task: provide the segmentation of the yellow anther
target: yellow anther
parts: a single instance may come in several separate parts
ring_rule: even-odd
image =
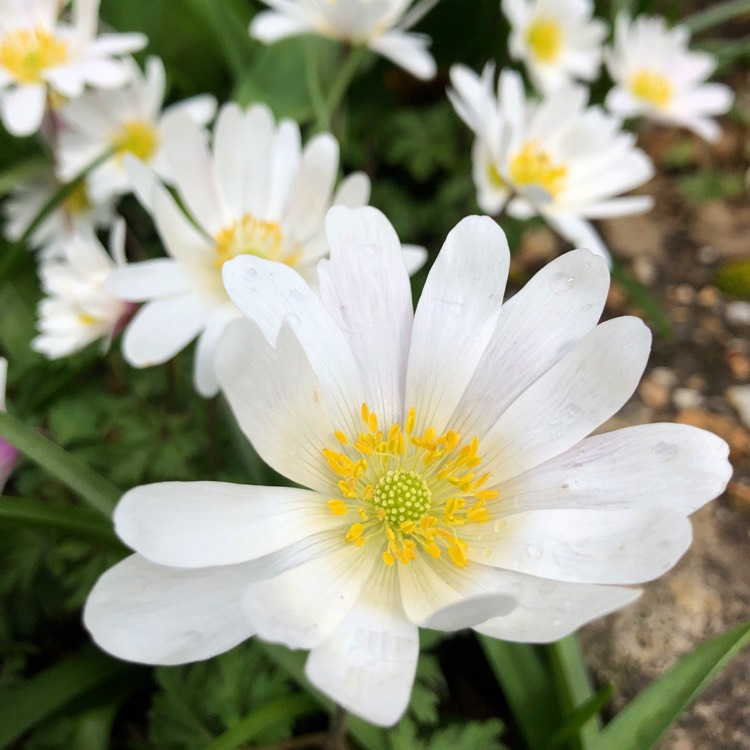
[[[423,549],[434,558],[439,559],[441,556],[441,550],[439,546],[434,542],[430,542],[423,545]]]
[[[454,538],[453,543],[449,546],[448,551],[449,556],[454,564],[458,567],[464,567],[468,564],[467,547],[466,543],[458,539]]]
[[[364,536],[360,536],[362,537],[357,538],[355,542],[354,541],[355,547],[360,548],[365,544],[366,539]]]
[[[481,500],[490,500],[496,498],[499,494],[499,490],[481,490],[474,493],[474,496]]]
[[[392,567],[395,563],[395,557],[389,552],[387,551],[383,553],[383,561],[387,566]]]
[[[369,421],[369,417],[370,413],[369,409],[366,403],[361,404],[361,417],[363,422],[367,425]]]
[[[366,486],[363,492],[363,499],[368,501],[372,499],[374,495],[374,486],[370,484]]]
[[[331,512],[335,515],[345,515],[348,513],[348,509],[346,503],[339,499],[334,499],[328,500],[328,506]]]
[[[673,88],[671,83],[667,77],[656,71],[645,69],[639,71],[632,76],[630,80],[630,90],[637,97],[645,100],[659,108],[665,107],[673,98]]]
[[[347,533],[346,538],[347,542],[354,542],[358,539],[363,535],[365,529],[364,525],[360,523],[357,523],[352,525]]]
[[[400,524],[400,529],[403,533],[407,534],[411,534],[415,531],[417,527],[415,521],[405,521]]]
[[[515,154],[510,163],[509,174],[514,186],[521,187],[535,185],[539,186],[554,197],[562,190],[569,169],[566,165],[554,163],[551,156],[534,142],[530,140]]]
[[[44,81],[43,74],[48,69],[65,63],[68,58],[68,46],[64,41],[57,39],[40,25],[32,29],[19,29],[7,31],[0,42],[0,63],[17,82],[24,84],[40,84]]]
[[[406,420],[405,431],[407,435],[411,435],[415,426],[416,418],[416,411],[414,407],[409,410]]]
[[[335,433],[336,440],[337,439],[341,444],[345,445],[349,443],[349,441],[345,433],[342,432],[337,430]]]

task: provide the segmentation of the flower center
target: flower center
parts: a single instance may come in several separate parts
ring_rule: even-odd
[[[158,134],[152,125],[142,120],[135,120],[124,123],[120,136],[115,141],[113,145],[117,150],[117,156],[121,159],[127,154],[131,154],[144,162],[149,162],[156,150],[159,142]]]
[[[301,248],[295,243],[293,247],[289,248],[279,223],[264,221],[256,218],[250,213],[246,213],[240,220],[221,230],[215,237],[216,247],[216,254],[215,265],[220,267],[229,260],[243,254],[248,254],[271,260],[282,262],[291,266],[295,266],[301,253]]]
[[[487,176],[491,186],[498,190],[507,190],[508,186],[494,163],[490,163],[487,168]]]
[[[41,27],[30,29],[19,29],[8,31],[0,44],[0,64],[14,77],[17,82],[25,84],[40,84],[43,80],[42,73],[48,68],[60,65],[66,61],[68,56],[68,49],[65,42],[57,39]]]
[[[664,107],[672,99],[673,93],[672,85],[665,76],[652,70],[645,69],[636,73],[631,77],[630,84],[631,93],[636,97],[647,101],[658,108]]]
[[[63,207],[66,212],[71,215],[78,215],[83,214],[90,210],[92,207],[87,194],[85,181],[81,181],[76,185],[63,202]]]
[[[526,36],[527,43],[531,49],[535,57],[545,62],[551,63],[559,57],[562,44],[562,35],[560,27],[556,22],[545,19],[538,19],[531,24],[528,28]]]
[[[550,195],[555,196],[562,190],[568,170],[567,166],[563,164],[555,164],[549,154],[531,141],[524,144],[522,148],[513,158],[510,164],[509,175],[514,185],[518,187],[536,185],[541,187]]]
[[[445,552],[457,567],[468,565],[467,546],[456,531],[466,524],[486,522],[491,518],[484,501],[497,497],[497,490],[481,489],[490,480],[490,474],[476,471],[481,462],[477,437],[463,444],[458,433],[450,431],[438,437],[434,428],[429,428],[421,435],[414,434],[416,411],[411,409],[404,425],[394,424],[386,431],[380,429],[377,415],[363,403],[361,416],[365,427],[361,433],[351,438],[341,431],[335,433],[341,446],[339,450],[323,449],[322,453],[338,480],[341,497],[332,498],[327,505],[334,515],[345,516],[353,513],[359,519],[348,528],[345,540],[360,548],[370,539],[382,549],[382,560],[390,567],[398,560],[404,565],[415,559],[420,549],[438,559]]]

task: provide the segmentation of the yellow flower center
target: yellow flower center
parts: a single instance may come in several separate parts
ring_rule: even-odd
[[[48,68],[63,64],[67,60],[68,54],[67,44],[63,41],[57,39],[41,27],[37,27],[33,29],[18,29],[7,32],[0,43],[0,63],[14,78],[18,83],[27,84],[40,84],[43,80],[42,73]]]
[[[99,322],[97,318],[90,314],[85,312],[80,312],[77,316],[79,322],[83,325],[89,327],[94,325]]]
[[[551,63],[555,61],[560,55],[562,43],[562,36],[561,29],[558,23],[545,19],[538,19],[531,24],[528,28],[526,36],[526,40],[535,57],[545,62]]]
[[[490,473],[480,474],[479,442],[476,437],[464,443],[458,433],[449,431],[439,437],[432,426],[421,435],[414,434],[416,412],[411,408],[404,425],[394,424],[387,431],[380,429],[377,415],[363,403],[361,415],[364,426],[362,433],[351,437],[340,431],[335,432],[341,447],[337,450],[323,449],[322,453],[337,479],[341,497],[332,498],[327,505],[334,515],[345,516],[353,513],[357,518],[345,536],[346,541],[359,548],[369,540],[382,547],[382,560],[390,567],[398,560],[404,565],[415,559],[419,549],[439,559],[445,551],[453,564],[464,568],[468,563],[467,546],[456,530],[466,524],[485,523],[491,519],[484,502],[498,496],[497,490],[480,489],[490,480]]]
[[[630,89],[632,94],[636,97],[647,101],[658,108],[664,107],[672,99],[673,93],[673,89],[671,84],[665,76],[652,70],[644,69],[634,74],[630,80]]]
[[[131,154],[146,163],[151,159],[159,144],[159,139],[156,130],[150,123],[140,120],[135,120],[124,123],[120,134],[112,144],[117,151],[117,156],[121,159],[127,154]]]
[[[85,181],[81,181],[76,185],[63,202],[63,208],[68,214],[75,215],[82,214],[90,210],[92,206],[89,200],[86,189]]]
[[[555,164],[549,154],[531,141],[525,144],[522,148],[513,158],[510,164],[509,173],[513,186],[520,187],[534,185],[540,186],[550,195],[555,196],[562,190],[568,170],[567,166],[563,164]]]
[[[290,249],[279,224],[275,222],[268,222],[255,218],[251,213],[247,213],[238,221],[233,222],[230,226],[220,231],[215,237],[216,247],[216,254],[215,265],[220,268],[226,261],[243,254],[248,254],[271,260],[282,262],[291,266],[295,266],[301,254],[301,249],[296,242]]]
[[[490,183],[493,187],[499,190],[507,190],[508,186],[494,163],[490,163],[487,168],[487,176]]]

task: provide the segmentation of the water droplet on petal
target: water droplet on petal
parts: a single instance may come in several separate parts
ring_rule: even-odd
[[[257,278],[258,274],[256,269],[251,267],[244,270],[244,277],[248,280],[252,280]]]
[[[483,555],[486,559],[490,559],[493,555],[493,550],[491,549],[486,549],[483,553]]]
[[[528,545],[527,549],[527,553],[530,558],[534,560],[538,560],[542,557],[543,553],[542,549],[535,545]]]
[[[562,293],[571,289],[575,286],[575,278],[571,276],[569,272],[565,271],[560,271],[555,273],[550,281],[550,286],[553,292],[558,293]]]

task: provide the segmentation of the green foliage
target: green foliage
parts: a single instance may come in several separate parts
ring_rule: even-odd
[[[741,299],[750,300],[750,261],[746,260],[738,260],[726,264],[717,270],[715,282],[719,289],[730,295]]]
[[[744,175],[740,172],[729,172],[717,169],[706,169],[679,178],[676,183],[681,192],[690,200],[696,203],[700,203],[715,200],[740,198],[746,191]]]
[[[426,737],[421,735],[416,725],[410,721],[404,720],[389,733],[390,750],[457,750],[461,748],[480,748],[484,750],[507,750],[506,746],[500,741],[503,725],[499,720],[491,720],[483,722],[473,721],[454,724],[436,730]]]

